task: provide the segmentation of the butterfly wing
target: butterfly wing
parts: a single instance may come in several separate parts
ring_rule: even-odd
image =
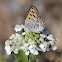
[[[37,17],[39,17],[39,13],[36,7],[35,6],[31,6],[27,17],[25,21],[25,24],[29,22],[32,18]]]
[[[36,7],[32,6],[29,11],[28,15],[25,21],[25,25],[27,29],[26,30],[33,32],[39,33],[40,32],[44,30],[44,22],[42,18],[40,18],[39,13]]]
[[[41,19],[37,17],[38,18],[34,18],[32,19],[25,25],[27,29],[25,30],[33,32],[38,33],[42,32],[44,29],[44,22],[41,20],[43,19]]]

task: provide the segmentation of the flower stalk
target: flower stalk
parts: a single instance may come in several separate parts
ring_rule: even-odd
[[[39,62],[40,58],[42,53],[40,53],[36,61],[37,62]]]

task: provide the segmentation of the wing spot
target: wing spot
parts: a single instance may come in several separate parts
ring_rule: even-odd
[[[39,27],[39,24],[38,25]]]
[[[31,28],[32,28],[32,27],[31,26]]]
[[[32,9],[33,9],[33,8],[32,7]]]
[[[33,15],[31,14],[30,14],[31,16]]]
[[[30,19],[30,18],[29,17],[29,19]]]
[[[33,12],[30,12],[31,15],[33,15]]]
[[[33,15],[34,17],[36,16],[34,15]]]
[[[37,15],[38,14],[34,13],[35,17],[37,17]]]
[[[34,26],[34,28],[35,28],[35,27]]]
[[[33,10],[32,12],[34,13]]]

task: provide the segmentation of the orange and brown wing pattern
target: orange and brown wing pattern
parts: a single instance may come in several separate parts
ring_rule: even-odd
[[[31,20],[31,19],[35,17],[39,17],[39,13],[36,7],[35,6],[31,6],[27,17],[25,21],[25,23],[26,23]]]

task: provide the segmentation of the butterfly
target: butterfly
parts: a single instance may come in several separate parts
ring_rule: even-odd
[[[25,26],[27,29],[26,30],[33,32],[38,33],[42,32],[44,30],[45,24],[42,18],[41,18],[37,9],[35,6],[31,6],[29,10],[28,16],[27,17],[25,21]]]

